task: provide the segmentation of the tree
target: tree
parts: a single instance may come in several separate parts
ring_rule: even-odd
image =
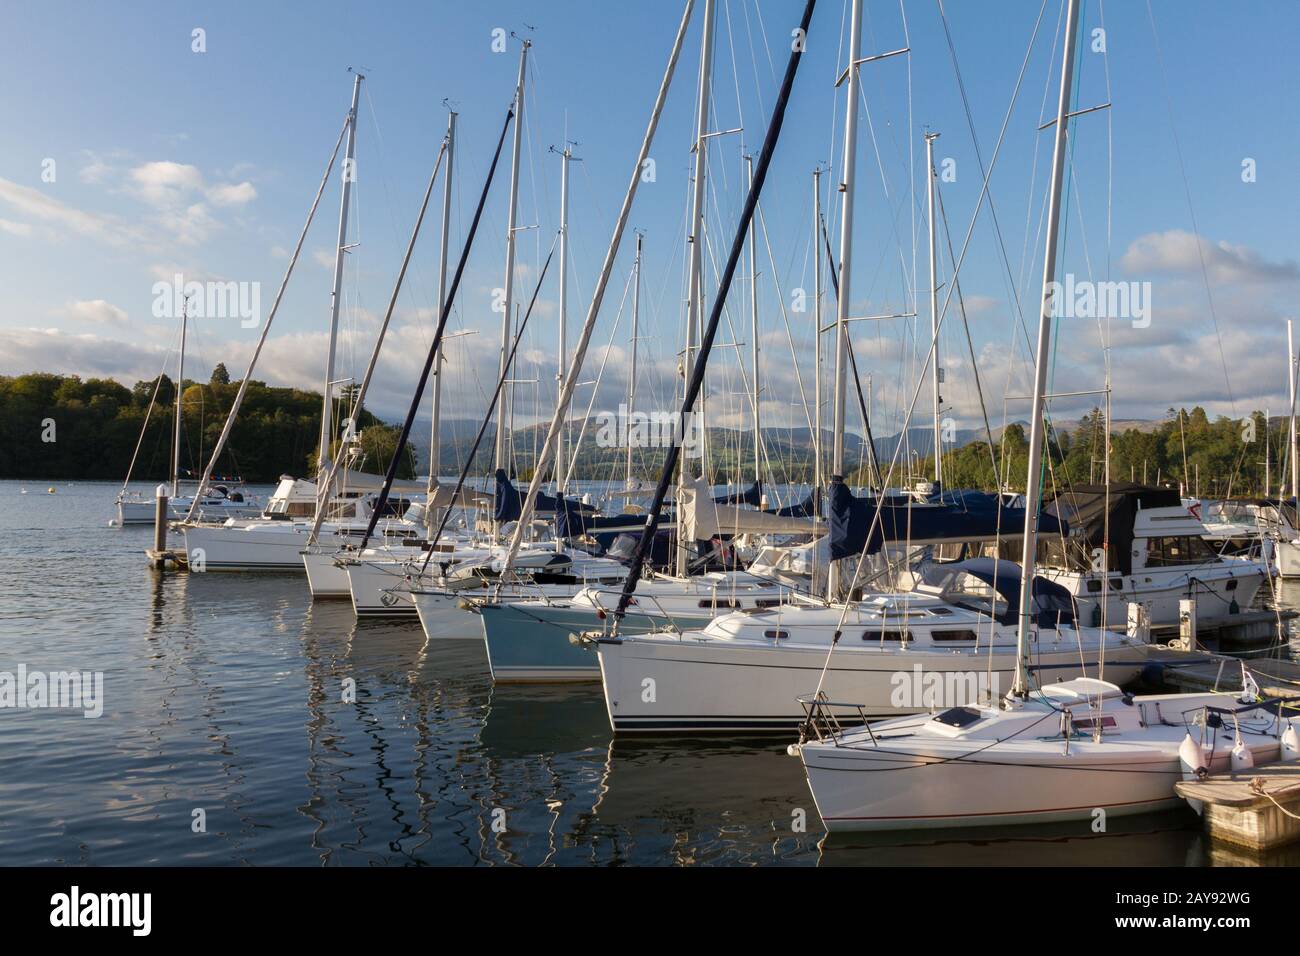
[[[231,381],[228,371],[224,363],[219,363],[215,366],[210,379],[210,383],[216,385],[229,385]]]

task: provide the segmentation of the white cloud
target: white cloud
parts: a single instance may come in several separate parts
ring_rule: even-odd
[[[0,230],[9,234],[22,237],[29,237],[33,231],[30,224],[11,221],[6,219],[0,218]]]
[[[1202,236],[1182,230],[1170,230],[1160,233],[1151,233],[1141,236],[1130,245],[1121,260],[1121,265],[1128,273],[1139,276],[1154,273],[1201,276],[1202,263],[1212,283],[1289,282],[1300,280],[1300,270],[1294,261],[1273,262],[1247,246],[1230,244],[1222,240],[1216,243]]]
[[[237,184],[222,184],[216,185],[209,189],[207,195],[214,204],[220,206],[230,206],[243,205],[253,200],[257,195],[256,190],[250,182],[245,181]]]
[[[0,202],[49,227],[53,237],[60,238],[60,229],[99,240],[113,246],[121,246],[138,240],[137,232],[111,217],[84,211],[59,201],[36,189],[24,186],[0,177]]]
[[[128,175],[137,196],[152,205],[163,207],[169,207],[183,204],[189,194],[203,187],[203,175],[196,166],[169,161],[152,161],[133,168]]]
[[[80,300],[68,302],[64,309],[64,314],[75,320],[108,325],[125,325],[128,319],[127,313],[122,309],[102,299]]]

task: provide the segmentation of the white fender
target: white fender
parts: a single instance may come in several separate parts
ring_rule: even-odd
[[[1183,773],[1183,779],[1187,781],[1193,781],[1198,779],[1201,771],[1206,769],[1205,751],[1199,746],[1188,731],[1179,747],[1179,758]],[[1198,815],[1202,813],[1203,805],[1201,801],[1188,799],[1188,804]]]
[[[1238,733],[1230,757],[1231,769],[1233,773],[1241,773],[1254,768],[1254,760],[1252,752],[1244,743]]]
[[[1288,720],[1287,727],[1280,739],[1279,746],[1279,761],[1284,762],[1294,762],[1300,759],[1300,735],[1293,724]]]

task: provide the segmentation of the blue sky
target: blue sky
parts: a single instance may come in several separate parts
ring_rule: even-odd
[[[518,294],[525,301],[558,224],[559,160],[547,147],[576,140],[571,206],[570,341],[575,339],[680,16],[679,3],[127,4],[54,3],[9,6],[0,87],[6,147],[0,154],[0,375],[40,369],[132,380],[154,376],[174,347],[175,326],[151,315],[154,282],[174,274],[260,283],[266,312],[346,109],[352,66],[366,71],[358,133],[358,175],[345,297],[343,374],[360,375],[446,124],[445,97],[460,113],[452,255],[455,259],[516,79],[519,42],[493,53],[492,30],[516,31],[532,38],[519,220]],[[1115,416],[1159,417],[1169,405],[1199,403],[1222,415],[1285,406],[1285,327],[1298,282],[1294,159],[1300,148],[1288,103],[1300,9],[1288,3],[1153,2],[1154,36],[1146,3],[1085,3],[1076,106],[1114,105],[1075,120],[1064,273],[1153,283],[1150,327],[1111,327]],[[982,182],[937,3],[867,2],[862,55],[911,46],[911,54],[863,66],[853,313],[908,312],[925,273],[922,129],[941,131],[935,156],[955,161],[956,179],[941,186],[954,246],[960,249]],[[766,421],[804,421],[798,388],[811,389],[811,316],[790,310],[794,288],[810,288],[811,170],[831,163],[822,200],[835,233],[843,112],[846,4],[821,0],[762,204],[775,271],[759,246],[759,303]],[[994,422],[1024,414],[1002,394],[1024,391],[1025,350],[1012,292],[1037,300],[1042,241],[1038,228],[1051,136],[1036,130],[1056,94],[1061,3],[1048,1],[990,188],[1000,234],[985,207],[960,276],[981,380]],[[719,0],[712,127],[740,132],[710,140],[710,253],[721,266],[744,195],[741,150],[757,150],[803,4],[792,0]],[[683,257],[701,0],[654,147],[657,179],[641,188],[631,225],[645,232],[641,405],[665,405],[682,327]],[[948,1],[944,7],[984,161],[990,160],[1041,3]],[[502,284],[507,173],[502,166],[451,326],[478,330],[449,349],[448,396],[455,411],[472,414],[495,370],[500,318],[490,307],[492,289]],[[318,388],[338,201],[332,180],[256,377]],[[427,220],[371,405],[392,418],[401,415],[433,324],[438,242],[436,213]],[[881,434],[900,425],[929,336],[922,289],[922,319],[854,324]],[[583,377],[592,380],[610,344],[596,409],[614,406],[626,390],[628,309],[614,322],[632,258],[628,232]],[[517,417],[549,414],[555,367],[556,288],[548,276],[521,363]],[[1061,325],[1054,388],[1100,388],[1105,373],[1096,321]],[[190,369],[202,378],[217,360],[240,375],[258,331],[224,318],[194,323]],[[963,427],[980,420],[968,345],[955,311],[942,332],[947,410]],[[744,423],[738,358],[746,349],[721,349],[711,385],[724,418]],[[725,341],[749,342],[747,280],[732,293]],[[1057,403],[1059,417],[1085,410],[1081,401]],[[192,52],[193,29],[205,30],[206,53]],[[1089,49],[1104,19],[1106,53]],[[1245,159],[1255,160],[1256,182],[1241,181]]]

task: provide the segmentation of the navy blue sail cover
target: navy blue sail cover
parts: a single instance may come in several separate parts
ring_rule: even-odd
[[[1016,624],[1022,583],[1022,569],[1018,563],[986,557],[978,557],[959,562],[941,564],[935,569],[947,573],[958,571],[969,574],[991,587],[1002,599],[1006,608],[998,617],[1001,623]],[[1071,623],[1074,619],[1073,594],[1062,585],[1036,575],[1032,582],[1031,593],[1035,623],[1043,627],[1055,626],[1060,623]]]
[[[495,476],[494,507],[493,516],[495,521],[502,523],[518,520],[522,513],[524,494],[512,484],[504,469],[497,469]],[[538,492],[534,510],[538,513],[554,513],[562,511],[582,513],[595,511],[592,506],[570,499],[562,499]]]
[[[743,504],[757,507],[761,504],[762,494],[760,485],[756,480],[748,489],[741,493],[721,496],[713,498],[714,503],[737,505]]]
[[[814,490],[802,503],[777,509],[766,509],[766,513],[773,514],[782,517],[811,518],[819,515],[818,496]]]
[[[1023,533],[1025,509],[1006,507],[996,495],[971,490],[945,491],[936,504],[921,504],[898,498],[856,498],[840,476],[832,477],[830,496],[830,554],[835,560],[866,552],[875,553],[887,542],[954,540],[994,540],[998,535],[1013,536]],[[1067,524],[1061,519],[1045,513],[1039,518],[1039,531],[1044,534],[1067,534]]]

